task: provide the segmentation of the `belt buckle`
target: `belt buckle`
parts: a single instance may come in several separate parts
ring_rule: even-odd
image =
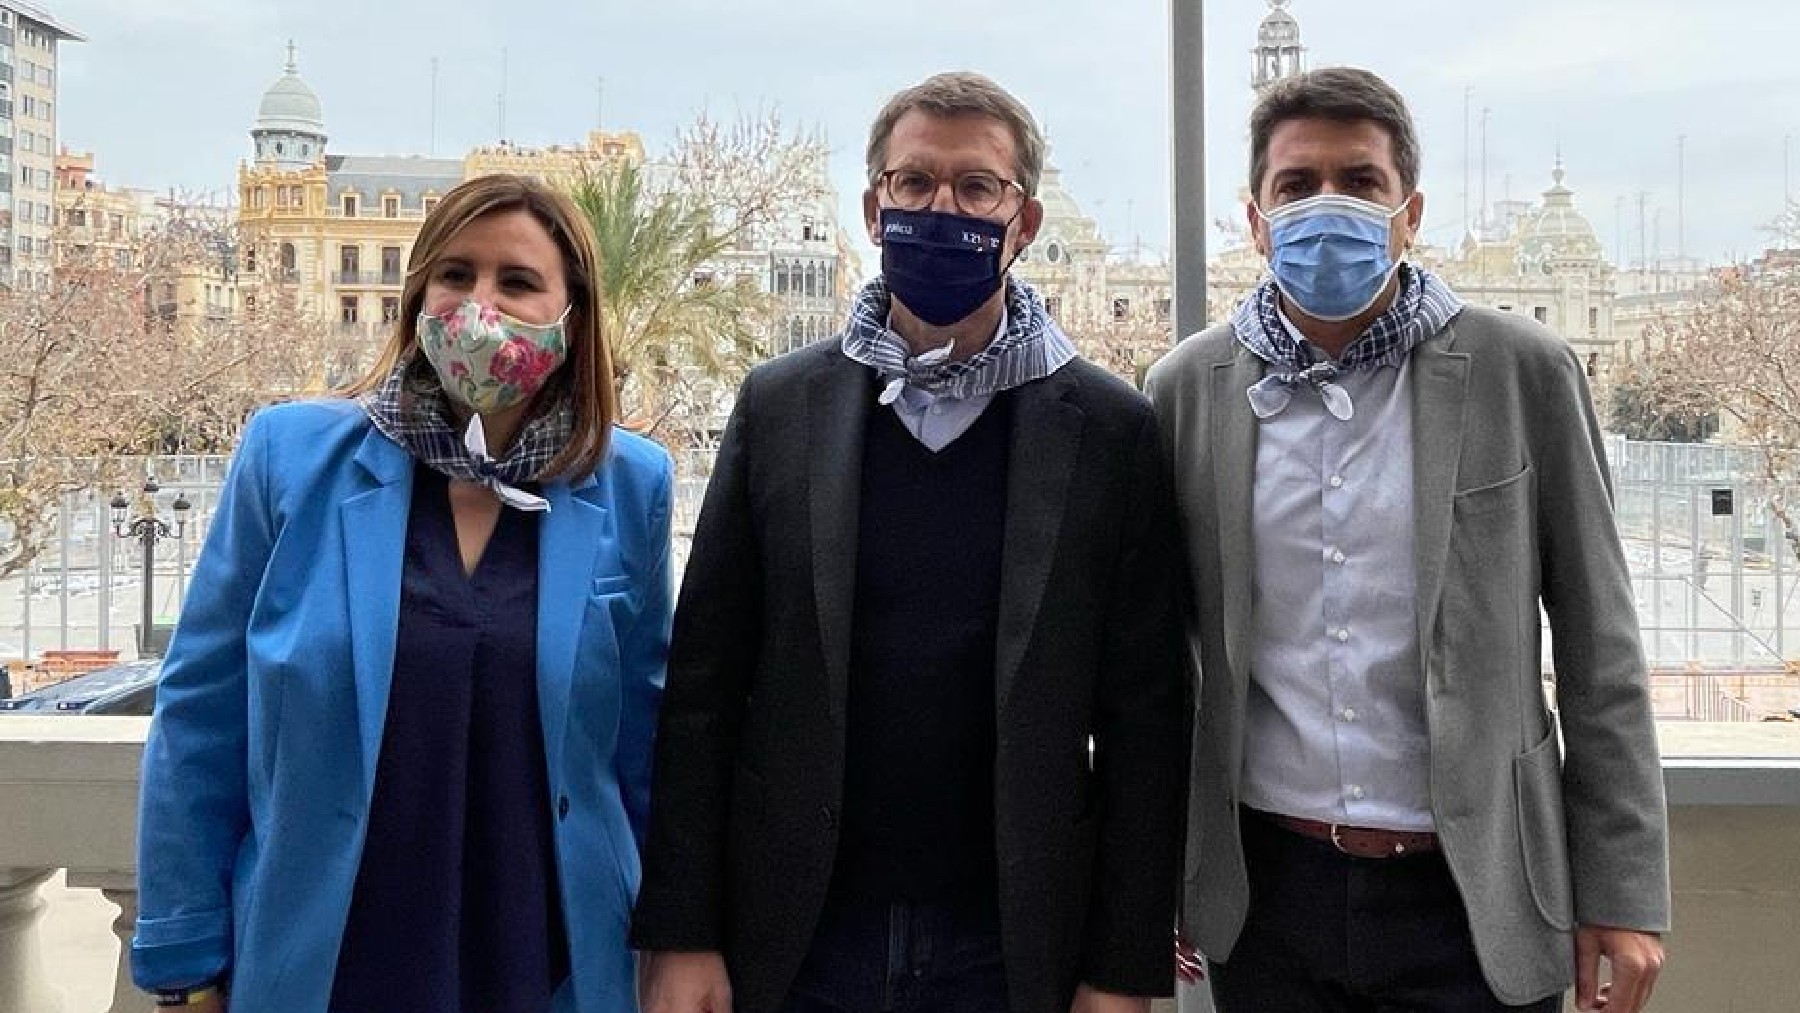
[[[1330,840],[1336,850],[1343,854],[1352,857],[1360,857],[1354,855],[1345,848],[1341,836],[1342,825],[1334,822],[1329,825]]]

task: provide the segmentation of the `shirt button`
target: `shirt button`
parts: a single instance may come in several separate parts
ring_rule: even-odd
[[[935,415],[939,415],[943,414],[943,407],[935,405],[930,408],[930,414]]]
[[[1345,555],[1340,549],[1332,548],[1327,550],[1326,556],[1329,561],[1336,564],[1342,564],[1347,560]]]
[[[1339,628],[1334,635],[1339,642],[1347,642],[1350,637],[1350,632],[1344,628]]]
[[[1364,796],[1364,789],[1359,785],[1351,785],[1349,788],[1349,794],[1352,799],[1357,800],[1361,800]]]
[[[1352,708],[1344,708],[1340,714],[1343,721],[1348,722],[1354,722],[1356,719],[1356,711]]]
[[[1329,479],[1329,484],[1332,489],[1341,488],[1344,484],[1344,479],[1339,475],[1332,475]]]

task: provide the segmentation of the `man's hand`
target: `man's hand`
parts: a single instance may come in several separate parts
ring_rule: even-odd
[[[1078,986],[1071,1008],[1071,1013],[1148,1013],[1151,999],[1100,991],[1083,984]]]
[[[683,952],[661,951],[644,953],[640,973],[640,1000],[643,1013],[731,1013],[731,989],[726,966],[721,954],[714,952]]]
[[[1647,1003],[1664,959],[1664,952],[1657,934],[1605,926],[1581,925],[1576,930],[1576,1008],[1585,1011],[1604,1010],[1608,1013],[1639,1013]],[[1611,980],[1603,985],[1600,980],[1600,959],[1606,957]]]

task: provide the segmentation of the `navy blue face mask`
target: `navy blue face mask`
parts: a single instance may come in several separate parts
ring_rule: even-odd
[[[1006,268],[1000,263],[1008,224],[947,212],[885,208],[880,211],[882,246],[882,273],[891,294],[916,316],[932,326],[949,326],[968,317],[993,296],[1003,283]]]

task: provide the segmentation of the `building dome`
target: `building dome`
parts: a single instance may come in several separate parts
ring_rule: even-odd
[[[1522,262],[1549,270],[1554,262],[1597,261],[1601,258],[1603,247],[1591,222],[1575,207],[1573,190],[1564,185],[1565,173],[1559,159],[1553,174],[1553,186],[1544,192],[1542,206],[1526,216],[1520,223],[1518,235],[1519,258]]]
[[[290,43],[288,49],[288,60],[284,75],[271,85],[264,95],[259,106],[255,131],[277,131],[323,135],[325,130],[321,103],[311,88],[298,76],[294,45]]]

